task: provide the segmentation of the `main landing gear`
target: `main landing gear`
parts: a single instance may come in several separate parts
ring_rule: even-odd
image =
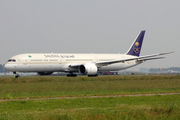
[[[69,72],[69,74],[67,74],[67,77],[77,77],[77,75],[75,74],[72,73],[74,72]]]
[[[88,77],[98,77],[98,74],[94,74],[96,75],[88,75]]]
[[[13,72],[13,74],[17,74],[13,77],[18,78],[20,77],[19,74],[18,74],[15,72]]]

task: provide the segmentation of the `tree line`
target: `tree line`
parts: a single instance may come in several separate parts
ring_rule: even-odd
[[[8,72],[10,71],[6,71],[3,66],[4,65],[0,64],[0,72]]]

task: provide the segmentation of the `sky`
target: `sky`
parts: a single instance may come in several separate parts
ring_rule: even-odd
[[[139,68],[156,68],[179,67],[180,35],[180,6],[180,0],[111,0],[0,0],[0,64],[4,64],[10,58],[15,55],[25,53],[99,53],[125,53],[129,48],[141,30],[146,30],[146,31],[140,56],[164,52],[175,51],[173,54],[165,55],[166,59],[148,61],[128,70],[139,70]]]

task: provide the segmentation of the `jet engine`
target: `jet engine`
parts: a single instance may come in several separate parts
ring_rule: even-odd
[[[83,74],[84,75],[96,75],[98,70],[96,65],[93,63],[85,63],[87,64],[80,65],[78,69],[79,73]]]
[[[54,72],[36,72],[40,75],[50,75]]]

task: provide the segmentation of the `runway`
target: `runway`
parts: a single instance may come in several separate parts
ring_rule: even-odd
[[[176,95],[180,94],[180,93],[160,93],[156,94],[140,94],[126,95],[112,95],[98,96],[88,96],[74,97],[63,97],[49,98],[34,98],[20,99],[10,99],[0,100],[0,102],[9,101],[20,101],[35,100],[46,100],[61,99],[71,99],[86,98],[101,98],[105,97],[103,98],[114,97],[126,97],[131,96],[129,97],[142,96],[148,96],[163,95]]]

